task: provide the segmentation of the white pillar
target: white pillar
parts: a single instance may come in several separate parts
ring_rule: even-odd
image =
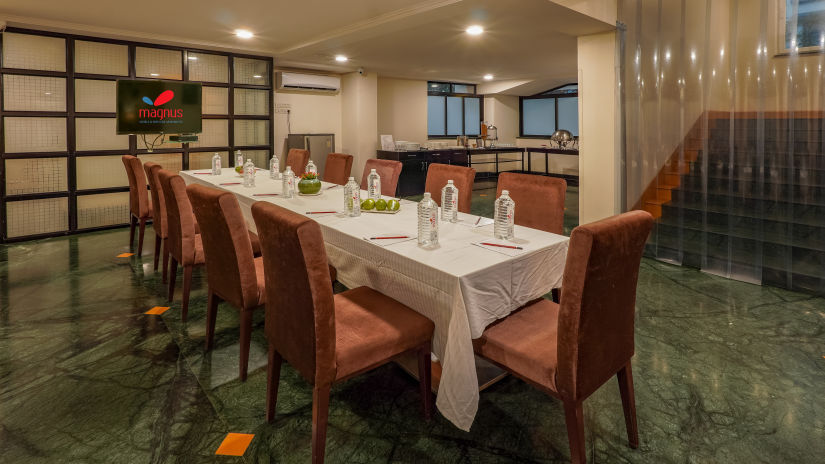
[[[375,157],[378,146],[378,132],[377,75],[373,73],[350,73],[343,76],[342,81],[342,151],[354,157],[352,173],[360,184],[362,174],[366,160]]]

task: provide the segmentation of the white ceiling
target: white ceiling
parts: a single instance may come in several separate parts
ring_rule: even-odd
[[[414,2],[407,0],[191,0],[143,0],[135,2],[103,0],[0,0],[0,19],[5,19],[10,26],[21,26],[102,36],[273,55],[277,66],[315,69],[338,72],[351,72],[360,67],[383,76],[482,83],[483,74],[492,73],[499,82],[514,82],[513,86],[499,85],[497,91],[514,94],[532,94],[576,79],[576,36],[611,30],[612,26],[547,0],[433,0]],[[479,36],[470,36],[463,31],[469,24],[481,24],[486,32]],[[255,32],[254,39],[244,40],[235,37],[232,32],[240,27]],[[338,53],[351,57],[343,67],[332,59]]]

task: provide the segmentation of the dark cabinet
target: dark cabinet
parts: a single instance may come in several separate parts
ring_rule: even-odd
[[[402,166],[402,170],[398,182],[397,195],[403,197],[421,194],[424,192],[424,186],[426,181],[427,163],[422,156],[420,159],[409,159],[401,160]]]

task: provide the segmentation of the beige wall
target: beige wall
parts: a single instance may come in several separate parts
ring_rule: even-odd
[[[616,24],[617,14],[617,0],[553,0],[553,2],[564,6],[578,12],[592,17],[612,25]]]
[[[424,143],[427,139],[427,81],[379,77],[377,81],[378,115],[378,134],[388,134],[393,136],[395,141],[400,140]]]
[[[515,143],[519,133],[519,99],[517,96],[503,95],[489,95],[484,98],[484,119],[487,123],[491,123],[497,127],[497,133],[499,142],[504,143]]]
[[[375,158],[378,145],[378,80],[375,73],[368,73],[364,75],[357,73],[350,73],[343,76],[342,81],[342,99],[341,103],[342,137],[343,152],[354,156],[352,173],[360,183],[360,175],[363,171],[366,159]]]
[[[287,123],[287,114],[280,112],[278,105],[290,105],[289,119],[292,133],[331,133],[335,135],[335,150],[340,152],[342,145],[342,111],[341,104],[342,96],[340,92],[336,94],[283,91],[276,90],[274,97],[275,110],[274,119],[274,142],[276,155],[282,158],[286,148],[286,138],[288,134]]]

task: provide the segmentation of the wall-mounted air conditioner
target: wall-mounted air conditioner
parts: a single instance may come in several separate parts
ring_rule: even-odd
[[[319,92],[328,92],[333,93],[339,91],[341,86],[340,77],[336,76],[321,75],[297,73],[293,72],[279,72],[276,76],[277,89],[282,90]]]

